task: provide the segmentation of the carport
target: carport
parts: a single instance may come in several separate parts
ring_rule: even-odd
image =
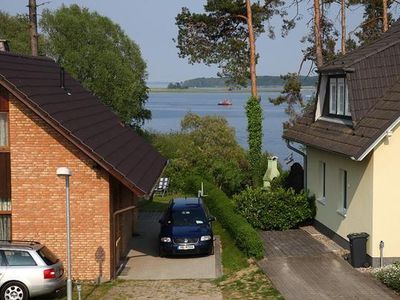
[[[222,275],[220,248],[219,238],[217,236],[214,242],[215,248],[214,255],[204,256],[159,257],[158,252],[158,236],[160,226],[158,222],[163,213],[139,212],[136,235],[130,240],[130,250],[127,256],[125,264],[119,274],[118,278],[122,279],[137,280],[158,280],[181,279],[214,279]]]

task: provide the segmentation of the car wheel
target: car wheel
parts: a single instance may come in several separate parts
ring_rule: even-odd
[[[26,287],[22,283],[16,282],[8,282],[2,287],[1,292],[1,299],[8,300],[24,300],[28,299],[28,291]]]
[[[208,254],[210,255],[214,255],[214,246],[212,246],[211,249],[210,249]]]

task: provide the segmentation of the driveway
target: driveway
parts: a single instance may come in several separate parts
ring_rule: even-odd
[[[337,255],[332,252],[336,249],[329,248],[312,238],[310,234],[300,229],[280,232],[270,231],[260,233],[264,242],[266,251],[266,257],[258,263],[260,267],[267,275],[271,280],[274,285],[287,300],[296,299],[379,299],[399,299],[393,292],[378,282],[371,278],[369,274],[363,274],[351,267],[349,263]]]
[[[183,279],[214,279],[222,275],[221,272],[220,245],[218,236],[215,241],[215,254],[208,256],[170,257],[158,257],[158,243],[159,225],[158,221],[162,215],[161,213],[140,212],[138,220],[138,233],[140,234],[132,239],[132,247],[129,253],[127,262],[119,277],[120,279],[137,280],[160,280]]]

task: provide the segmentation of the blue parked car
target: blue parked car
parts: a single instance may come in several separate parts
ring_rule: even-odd
[[[212,255],[214,252],[212,224],[215,218],[209,215],[207,210],[201,198],[178,198],[170,201],[169,206],[160,220],[161,227],[159,237],[159,254],[161,257],[167,255],[194,254],[203,254]]]

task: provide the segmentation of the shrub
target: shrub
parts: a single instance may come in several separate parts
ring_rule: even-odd
[[[305,193],[297,194],[291,189],[286,189],[279,187],[273,190],[265,191],[260,188],[248,188],[238,195],[233,198],[236,205],[236,211],[246,218],[249,223],[255,228],[266,230],[285,230],[296,227],[300,224],[310,219],[314,216],[314,211],[312,203],[314,202],[312,198],[309,199]]]
[[[373,271],[373,275],[386,285],[392,289],[398,292],[400,292],[400,262],[396,262],[396,263],[377,269]]]
[[[201,182],[204,182],[205,194],[207,195],[204,200],[211,213],[216,217],[221,224],[230,234],[238,248],[244,252],[249,257],[253,257],[256,259],[261,259],[264,255],[263,243],[256,230],[241,216],[235,212],[235,208],[233,203],[226,195],[226,194],[214,185],[205,181],[200,177],[196,176],[192,176],[187,178],[185,190],[189,193],[197,193]]]

